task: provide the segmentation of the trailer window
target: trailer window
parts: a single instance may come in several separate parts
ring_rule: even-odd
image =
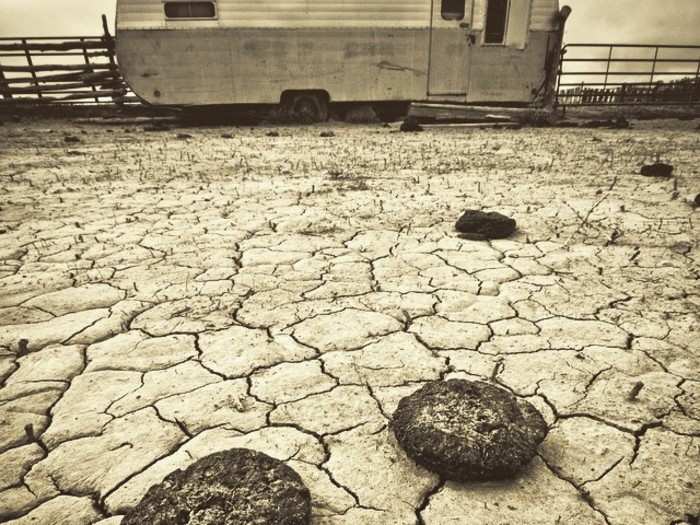
[[[465,0],[442,0],[441,11],[442,18],[448,20],[463,20],[465,13]]]
[[[185,1],[170,1],[164,3],[166,18],[181,19],[207,19],[216,17],[216,10],[214,2],[208,1],[197,1],[193,2]]]
[[[485,35],[484,40],[485,44],[501,44],[504,42],[508,15],[509,0],[488,0]]]

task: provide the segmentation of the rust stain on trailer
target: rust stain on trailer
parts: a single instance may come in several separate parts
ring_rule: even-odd
[[[418,76],[425,76],[427,72],[417,69],[403,66],[386,61],[379,61],[376,65],[379,69],[383,69],[393,71],[402,71],[411,72]]]

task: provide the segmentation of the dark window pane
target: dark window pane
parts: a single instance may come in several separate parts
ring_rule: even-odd
[[[215,15],[215,8],[213,2],[192,2],[191,5],[192,9],[191,16],[197,18],[213,18]]]
[[[216,13],[214,2],[165,2],[165,13],[167,18],[214,18]]]
[[[441,13],[443,18],[449,20],[460,20],[464,18],[465,12],[465,0],[442,0]]]
[[[509,0],[489,0],[488,5],[486,25],[485,36],[485,43],[503,43],[504,41],[509,3]]]

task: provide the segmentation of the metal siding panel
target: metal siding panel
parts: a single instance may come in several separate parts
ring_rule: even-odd
[[[322,89],[328,91],[333,101],[414,100],[425,98],[427,82],[428,43],[429,33],[427,29],[361,29],[287,29],[275,31],[263,31],[256,29],[226,29],[177,31],[122,30],[117,43],[120,66],[127,81],[138,95],[155,104],[198,105],[248,103],[278,103],[283,90]]]
[[[533,4],[531,20],[531,30],[536,31],[550,31],[558,29],[558,20],[557,16],[559,11],[559,0],[533,0]]]
[[[218,21],[204,21],[166,22],[163,13],[162,0],[118,0],[117,26],[122,29],[170,28],[175,29],[191,29],[195,27],[407,27],[426,27],[429,23],[430,0],[411,0],[407,1],[393,0],[263,0],[259,1],[217,0],[219,15]],[[532,0],[531,31],[549,31],[557,29],[556,15],[559,10],[559,0]],[[487,0],[474,0],[473,29],[482,30],[484,26]]]
[[[468,89],[467,103],[492,102],[530,102],[533,97],[533,92],[538,90],[543,84],[545,76],[544,61],[547,45],[548,34],[543,32],[532,32],[530,36],[530,42],[525,50],[514,49],[506,46],[494,46],[480,47],[472,56],[469,91]]]
[[[506,46],[513,47],[519,49],[524,49],[527,43],[530,25],[531,7],[531,0],[511,0],[506,37]]]
[[[335,27],[340,28],[363,27],[425,27],[429,26],[430,0],[261,0],[217,0],[218,19],[214,21],[165,21],[162,0],[118,0],[118,27],[122,29],[147,29],[151,28],[190,29],[195,27],[246,28],[270,28],[274,27],[287,28]]]
[[[472,24],[472,28],[476,31],[482,31],[485,26],[486,13],[487,7],[487,0],[474,0],[474,11]]]

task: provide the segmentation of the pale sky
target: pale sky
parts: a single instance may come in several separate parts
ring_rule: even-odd
[[[700,0],[567,0],[560,0],[560,4],[568,3],[574,10],[567,30],[566,41],[571,42],[657,43],[700,44]],[[107,14],[113,32],[115,0],[0,0],[0,36],[47,36],[96,35],[101,33],[100,14]]]

